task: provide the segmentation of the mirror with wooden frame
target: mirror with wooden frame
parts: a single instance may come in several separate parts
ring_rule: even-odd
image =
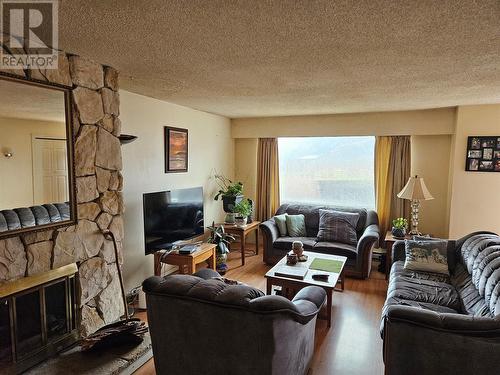
[[[27,232],[47,229],[75,224],[77,220],[72,133],[70,103],[71,87],[47,84],[0,75],[0,238],[16,235]]]

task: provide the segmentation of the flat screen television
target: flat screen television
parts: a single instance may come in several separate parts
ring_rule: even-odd
[[[203,190],[202,186],[197,188],[181,189],[150,193],[143,194],[144,233],[145,241],[145,253],[150,254],[162,249],[170,249],[175,242],[189,239],[204,233],[204,221]]]

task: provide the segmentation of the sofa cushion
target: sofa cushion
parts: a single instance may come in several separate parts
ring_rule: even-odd
[[[287,215],[285,216],[286,220],[287,234],[292,237],[303,237],[307,236],[305,224],[305,219],[304,215],[300,214],[298,215]]]
[[[423,280],[427,280],[446,283],[451,283],[450,276],[445,274],[426,272],[417,271],[406,269],[404,267],[404,261],[395,261],[391,269],[391,277],[395,277],[400,276],[418,279]]]
[[[317,236],[318,241],[323,242],[338,242],[353,245],[357,245],[357,237],[356,228],[359,218],[359,214],[338,211],[319,209],[319,228]]]
[[[316,243],[316,238],[306,237],[294,237],[284,236],[286,237],[281,237],[276,240],[273,244],[273,248],[274,247],[278,249],[281,249],[290,251],[292,248],[292,243],[295,241],[300,241],[303,243],[305,251],[306,250],[311,250],[314,246]]]
[[[405,276],[401,276],[391,273],[391,276],[387,296],[389,298],[396,298],[406,300],[410,300],[418,302],[434,304],[441,306],[447,307],[454,310],[459,311],[461,306],[459,297],[457,291],[451,284],[447,283],[430,280],[426,280],[418,278]]]
[[[288,214],[284,213],[286,214],[278,215],[274,216],[273,218],[275,223],[278,228],[281,237],[282,236],[287,236],[288,232],[287,233],[286,217]]]
[[[436,273],[449,274],[447,258],[447,240],[432,240],[421,240],[423,241],[409,240],[405,240],[405,247],[406,259],[404,267],[406,269],[417,271],[431,272]]]
[[[344,256],[350,259],[356,259],[357,255],[357,250],[355,246],[337,242],[326,242],[320,241],[315,244],[312,250],[315,252]]]

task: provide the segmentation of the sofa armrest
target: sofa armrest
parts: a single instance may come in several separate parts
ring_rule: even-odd
[[[315,286],[308,286],[299,291],[293,300],[291,301],[281,296],[271,295],[259,297],[254,299],[249,302],[250,309],[263,313],[284,313],[289,314],[296,321],[302,324],[306,324],[316,316],[326,299],[326,293],[322,288]]]
[[[379,226],[376,224],[372,224],[367,226],[364,231],[358,242],[357,246],[357,250],[358,254],[362,254],[363,252],[368,250],[378,243],[380,235],[379,232]]]
[[[265,238],[265,240],[269,240],[272,243],[278,239],[280,235],[278,227],[274,221],[275,220],[268,220],[262,223],[261,223],[259,227],[262,232],[262,233]]]
[[[396,241],[395,241],[392,247],[392,252],[391,256],[392,262],[400,261],[404,261],[406,258],[405,244],[405,240],[398,240]],[[389,265],[390,268],[393,265]]]
[[[271,219],[264,222],[260,224],[259,228],[262,235],[263,241],[263,259],[265,263],[270,264],[274,263],[278,260],[275,259],[273,247],[274,242],[280,237],[279,230],[275,222]]]
[[[291,301],[298,307],[299,311],[304,312],[309,311],[308,313],[315,311],[317,312],[323,305],[326,300],[326,293],[324,289],[319,287],[313,286],[309,286],[300,290]],[[307,304],[303,304],[304,302],[308,302]],[[314,310],[309,310],[312,308]]]

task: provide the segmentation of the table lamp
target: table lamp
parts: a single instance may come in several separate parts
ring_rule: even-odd
[[[419,177],[416,174],[414,177],[410,177],[407,183],[403,189],[397,194],[398,198],[407,199],[411,201],[411,228],[410,235],[418,235],[422,234],[418,231],[418,217],[419,211],[420,201],[425,200],[430,200],[434,199],[427,188],[424,182],[423,178]]]

